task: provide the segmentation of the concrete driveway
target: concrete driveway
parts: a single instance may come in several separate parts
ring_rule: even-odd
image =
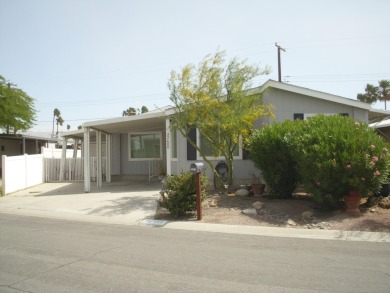
[[[84,193],[84,186],[82,182],[75,183],[46,183],[24,190],[16,192],[0,198],[0,212],[5,213],[75,220],[123,224],[137,224],[146,219],[153,219],[157,206],[157,201],[160,195],[161,183],[120,182],[104,183],[102,188],[91,186],[91,193]]]

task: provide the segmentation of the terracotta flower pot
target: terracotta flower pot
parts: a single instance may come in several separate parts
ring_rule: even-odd
[[[361,200],[361,195],[359,191],[355,190],[350,190],[347,195],[344,195],[344,200],[346,207],[346,212],[351,215],[356,216],[360,215],[360,211],[359,208]]]
[[[263,193],[265,189],[265,184],[253,184],[251,185],[252,189],[254,195],[259,195],[263,194]]]

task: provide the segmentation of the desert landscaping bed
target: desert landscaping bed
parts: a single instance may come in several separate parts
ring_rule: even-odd
[[[310,196],[304,195],[297,195],[292,199],[271,199],[265,196],[242,196],[230,194],[226,195],[210,194],[203,204],[203,222],[210,223],[240,225],[284,227],[307,229],[320,229],[361,231],[390,232],[390,209],[385,209],[376,205],[371,207],[367,206],[366,200],[362,200],[360,207],[361,212],[359,216],[352,216],[348,214],[342,209],[334,211],[326,210],[322,208],[312,201]],[[158,208],[155,217],[157,219],[163,219],[174,220],[166,209]],[[194,220],[195,214],[188,217],[176,219],[177,220]]]

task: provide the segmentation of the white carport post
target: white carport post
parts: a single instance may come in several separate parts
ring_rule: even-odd
[[[84,149],[83,147],[84,161],[84,189],[86,193],[89,193],[91,188],[90,173],[90,128],[88,127],[84,127],[84,138],[83,142]]]
[[[97,162],[97,175],[96,173],[97,179],[97,187],[101,187],[102,185],[102,132],[98,130],[96,130],[96,144]]]
[[[62,153],[61,157],[60,166],[59,181],[64,181],[64,173],[66,157],[67,142],[67,138],[64,138],[62,146]]]
[[[106,134],[106,182],[111,182],[111,134]]]
[[[166,119],[166,169],[167,175],[171,175],[171,163],[172,155],[171,147],[172,143],[171,136],[170,118]]]
[[[76,139],[75,137],[74,142],[73,157],[73,158],[77,158],[78,146],[79,139]]]

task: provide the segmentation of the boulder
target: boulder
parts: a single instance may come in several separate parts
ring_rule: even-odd
[[[383,198],[382,198],[378,204],[381,208],[388,209],[390,209],[390,197],[385,197]]]
[[[257,201],[253,203],[252,206],[253,208],[258,209],[258,210],[263,208],[264,206],[264,204],[262,202],[258,201]]]
[[[246,189],[240,189],[236,191],[235,194],[235,195],[240,196],[247,196],[249,195],[249,191]]]
[[[257,210],[254,208],[250,208],[248,209],[242,210],[242,213],[246,215],[253,216],[257,216]]]

